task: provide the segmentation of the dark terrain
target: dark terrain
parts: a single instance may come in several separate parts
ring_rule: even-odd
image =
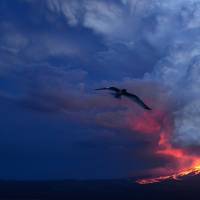
[[[110,199],[122,199],[124,200],[129,199],[133,200],[152,199],[163,199],[161,200],[170,199],[200,199],[200,176],[195,176],[191,177],[187,177],[180,181],[165,181],[165,182],[147,185],[139,185],[135,183],[131,180],[112,180],[86,181],[32,181],[28,182],[18,181],[0,181],[0,199],[6,200],[7,199],[29,199],[33,200],[40,199],[57,199],[55,200],[64,199],[74,200],[77,199],[95,200]]]

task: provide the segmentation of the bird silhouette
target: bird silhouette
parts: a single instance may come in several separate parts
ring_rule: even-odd
[[[147,110],[153,110],[143,102],[137,95],[129,93],[126,89],[121,89],[114,87],[102,87],[104,88],[99,88],[94,90],[108,90],[116,92],[114,94],[115,98],[117,98],[121,99],[122,96],[128,97],[128,98],[132,99],[132,100],[143,108]]]

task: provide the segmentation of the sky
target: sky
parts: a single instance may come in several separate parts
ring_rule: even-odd
[[[41,0],[18,0],[12,1],[0,0],[0,125],[0,179],[34,180],[39,179],[101,179],[124,178],[132,176],[137,176],[153,169],[159,169],[177,164],[168,154],[160,155],[155,154],[155,148],[166,148],[166,146],[159,147],[158,141],[163,129],[169,127],[162,121],[170,121],[170,148],[181,148],[192,154],[199,155],[200,139],[200,103],[199,99],[200,65],[200,0]],[[93,89],[107,86],[114,86],[125,88],[139,96],[155,110],[149,114],[133,102],[127,99],[117,100],[106,92],[97,92]]]

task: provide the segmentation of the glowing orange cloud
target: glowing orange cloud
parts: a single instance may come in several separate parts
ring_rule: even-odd
[[[159,138],[156,145],[154,153],[158,155],[171,158],[175,163],[176,167],[172,169],[166,168],[165,171],[166,175],[155,177],[156,178],[142,179],[138,180],[137,183],[142,184],[147,184],[159,182],[164,180],[173,179],[179,179],[184,176],[192,174],[197,175],[195,174],[200,174],[200,157],[191,154],[184,149],[172,146],[171,139],[173,132],[173,121],[170,115],[163,111],[153,111],[151,112],[145,112],[131,120],[131,128],[135,131],[146,134],[158,134]],[[173,172],[172,175],[168,173]]]
[[[152,113],[144,112],[142,115],[137,117],[132,121],[131,126],[135,131],[148,134],[154,133],[158,133],[161,129],[161,125],[157,119],[157,116],[161,114],[157,112]]]

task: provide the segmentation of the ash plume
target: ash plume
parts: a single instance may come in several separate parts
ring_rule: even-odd
[[[174,19],[172,26],[168,25],[168,28],[172,37],[168,45],[168,51],[165,57],[161,59],[155,67],[153,73],[149,74],[146,74],[145,78],[155,80],[167,88],[167,96],[174,99],[174,104],[172,112],[172,115],[174,119],[174,128],[172,137],[172,141],[175,145],[182,146],[200,146],[200,94],[199,90],[200,80],[200,43],[199,30],[200,22],[199,18],[200,12],[198,8],[200,7],[200,2],[194,0],[192,1],[170,1],[165,4],[164,2],[160,4],[160,7],[163,12],[159,15],[162,22],[157,24],[157,30],[161,30],[162,26],[166,23]]]

